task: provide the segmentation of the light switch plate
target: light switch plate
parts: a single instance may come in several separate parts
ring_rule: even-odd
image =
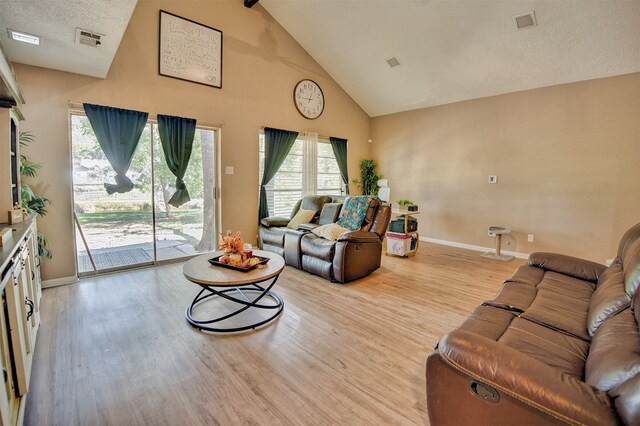
[[[233,175],[234,173],[234,167],[232,166],[225,166],[225,174],[228,175]]]

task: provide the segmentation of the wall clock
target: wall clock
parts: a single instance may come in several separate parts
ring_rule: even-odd
[[[324,107],[324,95],[319,85],[315,82],[305,78],[296,84],[293,95],[295,105],[300,114],[306,118],[311,119],[316,119],[322,114]]]

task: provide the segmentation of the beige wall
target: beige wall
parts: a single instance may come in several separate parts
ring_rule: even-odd
[[[222,166],[231,165],[235,167],[235,175],[222,175],[222,229],[240,230],[247,240],[253,240],[257,232],[258,132],[262,125],[342,137],[349,139],[349,174],[354,177],[358,171],[358,160],[369,155],[369,118],[359,107],[259,4],[250,9],[245,8],[241,0],[215,1],[150,1],[140,0],[137,6],[107,77],[103,80],[16,64],[15,70],[27,102],[23,109],[26,119],[20,129],[34,132],[38,142],[27,151],[32,158],[45,164],[33,186],[52,201],[49,214],[40,221],[40,228],[50,238],[54,259],[45,263],[43,271],[45,280],[75,275],[71,197],[71,166],[68,129],[68,101],[88,102],[158,113],[181,115],[212,123],[224,123],[222,130]],[[224,34],[223,61],[223,86],[221,90],[158,75],[158,12],[159,8],[222,30]],[[293,104],[292,93],[294,85],[303,78],[310,78],[319,83],[325,93],[326,105],[323,116],[311,122],[299,115]]]
[[[640,218],[640,73],[616,77],[556,86],[372,118],[372,152],[381,172],[390,182],[392,200],[407,198],[418,204],[422,213],[419,218],[421,236],[490,248],[494,239],[486,235],[489,225],[510,226],[514,231],[505,249],[519,252],[556,251],[602,262],[614,256],[620,235]],[[487,184],[488,175],[498,175],[498,184]],[[534,243],[527,243],[527,234],[535,234]]]

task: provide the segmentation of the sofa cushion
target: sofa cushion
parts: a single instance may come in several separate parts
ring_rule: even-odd
[[[530,255],[528,262],[530,266],[534,266],[565,275],[596,283],[600,274],[606,270],[605,266],[591,261],[555,253],[537,252]]]
[[[618,259],[623,259],[627,256],[627,252],[636,241],[640,240],[640,223],[638,223],[625,232],[621,238],[618,249],[617,255]]]
[[[321,259],[328,262],[332,262],[335,248],[335,242],[315,235],[311,233],[304,235],[301,241],[301,250],[302,254]]]
[[[369,210],[369,207],[373,198],[368,196],[354,196],[346,199],[342,208],[339,219],[337,223],[341,226],[352,231],[359,230],[361,227]]]
[[[319,225],[324,225],[332,223],[335,223],[338,219],[341,209],[343,203],[337,203],[334,202],[330,203],[326,203],[323,207],[318,222]]]
[[[495,307],[482,305],[476,308],[458,329],[480,335],[487,338],[496,341],[500,338],[516,316],[516,314],[507,310],[499,309]]]
[[[516,282],[512,282],[506,281],[497,294],[492,300],[484,302],[483,304],[521,313],[526,310],[536,298],[537,290],[535,286],[525,284]]]
[[[622,273],[623,268],[622,267],[622,261],[620,258],[616,258],[608,268],[600,275],[596,286],[599,286],[607,280],[608,280],[611,275],[618,273]]]
[[[515,318],[498,341],[516,350],[578,379],[582,379],[585,363],[589,349],[589,343],[575,337],[564,334],[522,318]]]
[[[634,376],[640,372],[640,336],[638,330],[638,325],[629,307],[615,316],[605,321],[594,334],[585,370],[585,382],[603,391],[608,391]]]
[[[506,282],[522,283],[534,286],[541,282],[545,274],[545,270],[544,269],[527,265],[521,265],[516,271],[512,277],[506,280]]]
[[[379,208],[382,202],[376,197],[372,197],[368,208],[363,221],[359,230],[368,231],[371,229],[374,219]]]
[[[586,341],[590,340],[586,325],[591,293],[579,293],[574,296],[567,295],[556,291],[555,287],[549,286],[539,285],[535,299],[532,303],[521,316],[534,322],[558,331],[572,335]]]
[[[615,406],[617,413],[625,424],[630,425],[636,425],[640,424],[640,372],[630,379],[624,382],[610,391],[609,395],[615,402]]]
[[[291,218],[279,217],[266,217],[268,218],[263,218],[260,222],[261,225],[265,227],[278,227],[285,226],[289,223],[290,219]]]
[[[617,264],[608,268],[607,278],[599,282],[590,302],[587,320],[587,330],[592,337],[600,325],[606,320],[630,305],[631,299],[624,289],[623,274],[621,265]],[[608,270],[616,270],[613,272]]]
[[[301,208],[296,214],[290,221],[286,226],[290,229],[297,229],[299,225],[308,223],[312,220],[316,213],[316,211],[303,209]]]
[[[630,296],[632,296],[640,286],[640,240],[636,240],[631,246],[626,249],[625,255],[622,259],[624,274],[625,291]]]
[[[342,227],[336,223],[329,223],[331,224],[322,225],[314,228],[311,232],[319,237],[325,238],[329,240],[333,241],[337,240],[339,236],[345,233],[350,232],[348,229]]]
[[[270,228],[261,228],[259,232],[260,232],[260,236],[263,243],[280,247],[284,247],[284,237],[287,231],[287,227],[272,227]]]
[[[319,217],[321,211],[322,211],[324,204],[331,202],[331,196],[321,196],[316,195],[316,196],[304,196],[301,202],[300,209],[309,210],[316,212],[316,218]]]
[[[297,213],[301,207],[302,201],[302,199],[299,199],[294,206],[290,214],[290,215],[289,219],[293,218]]]

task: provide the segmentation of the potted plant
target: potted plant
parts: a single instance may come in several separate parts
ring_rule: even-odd
[[[33,192],[29,185],[22,181],[21,188],[21,204],[28,214],[35,213],[41,217],[47,214],[46,205],[50,200]],[[33,178],[37,176],[37,172],[42,166],[42,164],[33,162],[26,155],[20,154],[20,172],[21,176]],[[52,254],[48,247],[49,242],[46,236],[38,231],[37,235],[39,254],[48,259],[52,259]],[[19,137],[19,142],[21,147],[27,147],[36,140],[31,132],[20,132]]]
[[[395,202],[397,203],[399,211],[404,211],[408,212],[417,211],[418,207],[414,205],[412,201],[407,199],[400,199]]]
[[[353,182],[357,187],[361,188],[363,195],[368,195],[377,196],[378,190],[377,182],[381,177],[375,170],[376,165],[374,160],[366,159],[362,159],[360,162],[360,179],[354,179]]]

